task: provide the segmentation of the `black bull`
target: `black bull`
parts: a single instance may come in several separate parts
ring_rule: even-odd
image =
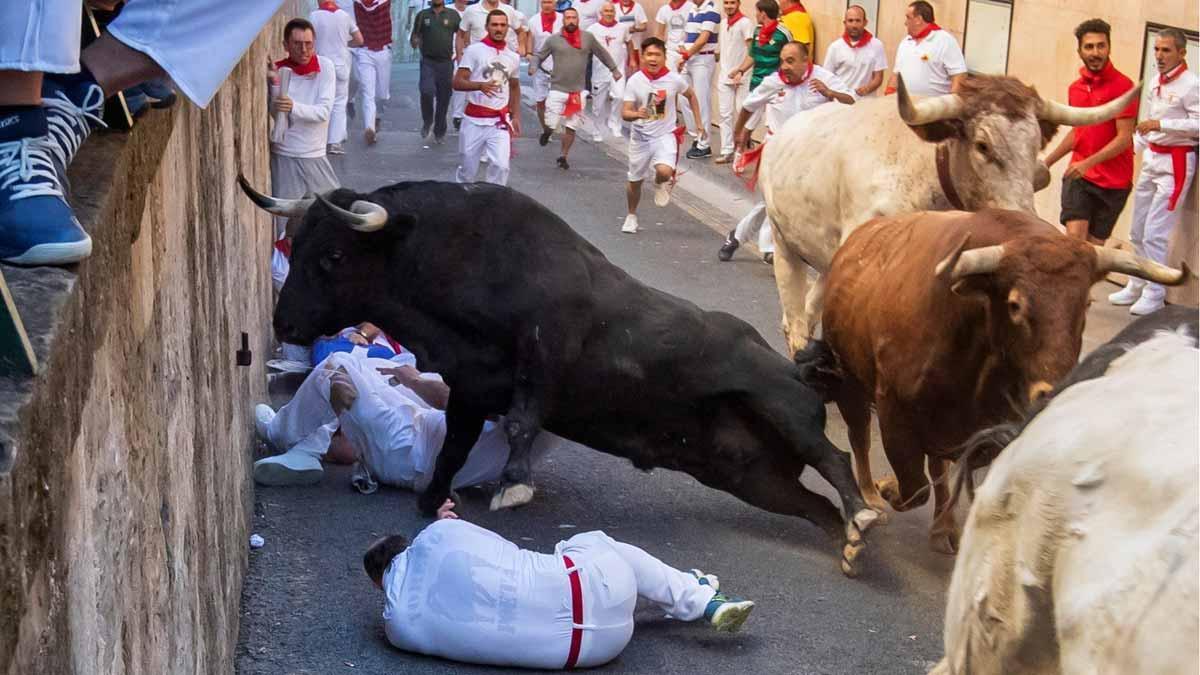
[[[507,187],[407,181],[363,195],[341,188],[309,205],[293,241],[291,269],[275,310],[274,325],[280,340],[302,344],[361,321],[373,322],[413,352],[424,370],[439,372],[450,387],[446,436],[431,483],[417,504],[429,515],[449,496],[452,476],[462,467],[487,415],[502,413],[511,449],[502,489],[531,490],[529,447],[540,429],[632,461],[639,469],[677,469],[764,510],[806,518],[834,537],[844,536],[842,571],[854,575],[863,533],[876,516],[863,502],[847,457],[824,436],[825,409],[820,396],[800,382],[795,364],[773,350],[751,326],[730,314],[709,311],[634,280],[540,203]],[[372,232],[352,229],[339,209],[359,209],[355,200],[366,200],[386,210],[386,224]],[[830,500],[805,488],[798,479],[806,466],[812,466],[838,491],[847,520]],[[272,201],[242,186],[261,207]]]

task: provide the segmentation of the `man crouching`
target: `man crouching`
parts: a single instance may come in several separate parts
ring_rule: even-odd
[[[633,615],[638,596],[655,603],[673,618],[685,621],[706,620],[718,630],[737,631],[746,620],[755,603],[720,594],[718,578],[698,571],[680,572],[636,547],[616,541],[600,531],[581,533],[557,544],[553,555],[526,551],[493,532],[458,519],[449,500],[438,511],[438,519],[409,542],[399,534],[380,539],[366,551],[363,561],[366,573],[385,594],[385,632],[390,643],[403,650],[476,664],[552,669],[599,666],[617,657],[629,642],[634,628]]]

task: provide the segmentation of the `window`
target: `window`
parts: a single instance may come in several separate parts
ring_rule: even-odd
[[[879,30],[878,18],[879,8],[879,0],[847,0],[846,7],[848,8],[853,5],[858,5],[864,8],[867,16],[867,29],[874,34],[878,34]]]
[[[1143,88],[1142,99],[1139,111],[1139,121],[1143,120],[1148,109],[1147,101],[1156,83],[1159,75],[1154,54],[1154,43],[1161,31],[1169,27],[1164,25],[1148,24],[1146,29],[1142,67],[1142,80],[1145,84]],[[1194,60],[1200,52],[1200,36],[1194,31],[1182,30],[1187,37],[1187,57]]]
[[[964,35],[964,55],[969,72],[977,74],[1002,75],[1007,73],[1008,53],[1012,19],[1012,3],[1008,0],[968,0],[966,28]]]

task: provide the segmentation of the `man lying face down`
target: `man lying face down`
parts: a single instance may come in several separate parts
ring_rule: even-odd
[[[400,535],[385,536],[367,549],[363,560],[366,573],[385,594],[385,633],[391,645],[403,650],[476,664],[551,669],[599,666],[617,657],[628,643],[634,629],[633,614],[638,596],[653,602],[675,619],[686,621],[706,620],[718,630],[737,631],[748,617],[755,603],[719,593],[719,580],[698,570],[680,572],[636,547],[616,541],[600,531],[581,533],[557,544],[550,555],[523,550],[497,534],[458,519],[449,500],[438,510],[438,519],[409,541]]]

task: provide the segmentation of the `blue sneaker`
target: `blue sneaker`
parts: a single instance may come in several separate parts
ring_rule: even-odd
[[[103,91],[88,75],[46,76],[43,82],[42,96],[49,129],[49,137],[55,147],[54,152],[65,180],[65,172],[77,152],[94,128],[106,126],[102,119],[105,97]]]
[[[707,605],[703,615],[717,631],[737,632],[747,619],[754,606],[754,602],[717,593]]]
[[[23,265],[56,265],[76,262],[90,255],[92,247],[91,239],[79,224],[66,200],[59,165],[61,148],[51,139],[47,111],[41,108],[31,108],[20,112],[10,112],[0,116],[0,261]]]

